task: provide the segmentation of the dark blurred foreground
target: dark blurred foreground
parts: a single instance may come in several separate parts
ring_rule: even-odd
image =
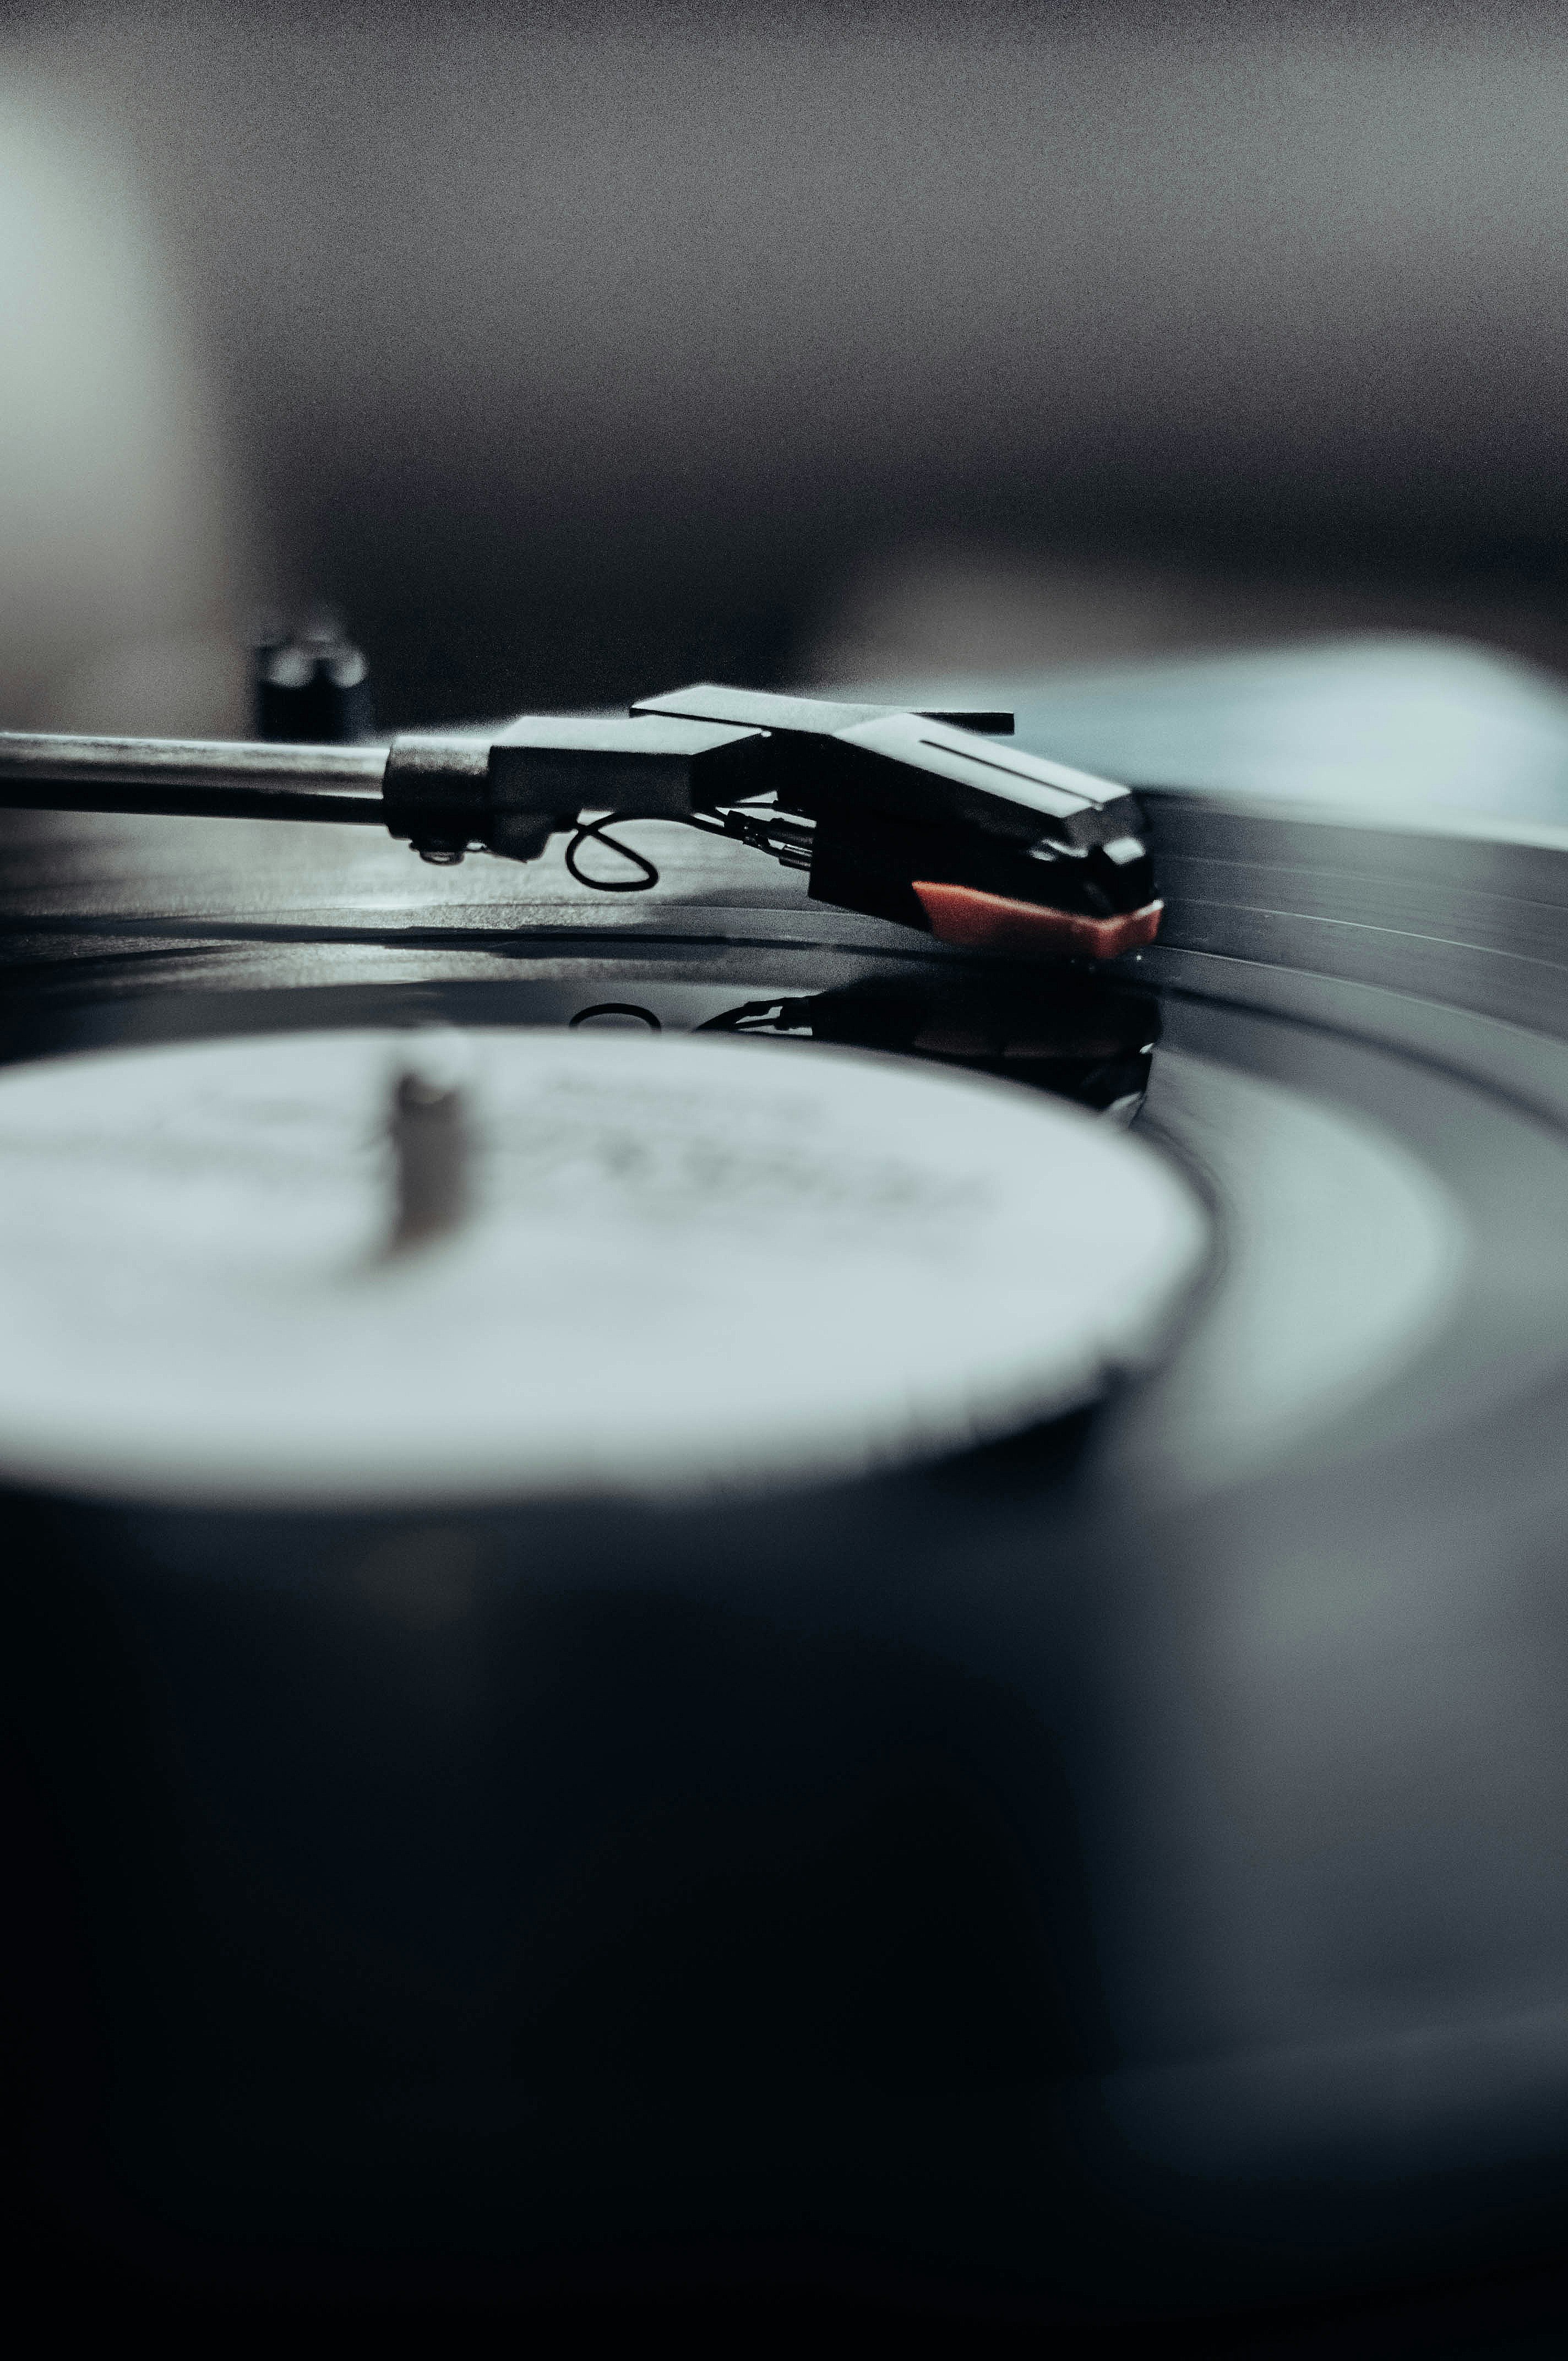
[[[1142,1791],[1160,1763],[1202,1822],[1201,1770],[1165,1673],[1135,1664],[1167,1613],[1157,1588],[1075,1523],[1070,1435],[917,1487],[671,1521],[602,1511],[523,1521],[123,1517],[7,1504],[7,1547],[31,1578],[16,1603],[7,1806],[17,1933],[6,1954],[6,2023],[28,2028],[17,2093],[27,2170],[11,2210],[16,2300],[43,2298],[58,2333],[155,2335],[177,2348],[388,2334],[463,2350],[521,2334],[556,2351],[663,2330],[699,2352],[886,2340],[938,2351],[1153,2356],[1193,2348],[1245,2361],[1535,2350],[1568,2302],[1552,2255],[1562,2169],[1532,2153],[1526,2090],[1485,2184],[1449,2146],[1444,2110],[1466,2110],[1464,2039],[1430,2060],[1431,2112],[1372,2018],[1293,2125],[1290,2081],[1209,2084],[1204,2026],[1185,2022],[1197,2075],[1123,2073],[1106,1978],[1180,2015],[1182,1974],[1125,1941],[1149,1900],[1118,1827],[1128,1762]],[[1363,1982],[1419,2009],[1427,1962],[1366,1952]],[[1551,2032],[1530,2024],[1520,2054],[1562,2081]],[[1505,2212],[1526,2260],[1491,2251]]]

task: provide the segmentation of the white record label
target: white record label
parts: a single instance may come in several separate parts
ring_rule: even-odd
[[[399,1176],[389,1111],[421,1037],[381,1030],[290,1035],[71,1058],[0,1073],[0,1474],[83,1492],[187,1502],[387,1504],[603,1492],[673,1493],[850,1473],[968,1444],[1081,1402],[1151,1345],[1202,1257],[1204,1221],[1187,1186],[1152,1150],[1079,1110],[1014,1086],[856,1052],[690,1038],[482,1029],[461,1037],[467,1208],[445,1233],[389,1253]]]

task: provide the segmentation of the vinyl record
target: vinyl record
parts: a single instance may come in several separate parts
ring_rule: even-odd
[[[604,1073],[710,1070],[842,1077],[856,1123],[885,1090],[955,1154],[970,1108],[1146,1175],[1190,1228],[1150,1367],[1017,1403],[959,1446],[976,1396],[888,1457],[836,1413],[844,1457],[658,1498],[591,1484],[509,1503],[495,1492],[200,1506],[155,1481],[12,1486],[16,1722],[44,1831],[35,1921],[71,1962],[32,1996],[46,2087],[77,2093],[42,2177],[58,2216],[174,2282],[389,2292],[672,2286],[850,2284],[1050,2319],[1160,2321],[1323,2299],[1550,2256],[1568,2194],[1568,1763],[1559,1734],[1568,1398],[1568,839],[1537,829],[1147,792],[1168,914],[1159,945],[1102,976],[967,958],[816,905],[734,851],[646,824],[664,874],[655,893],[607,905],[550,866],[431,873],[352,832],[39,819],[12,838],[5,1107],[58,1072],[103,1121],[138,1073],[345,1069],[435,1023],[510,1049],[607,1027]],[[1149,1248],[1146,1207],[1061,1201],[1017,1267],[1124,1273]],[[868,1277],[853,1257],[778,1302],[821,1334],[823,1401],[839,1403],[836,1315]],[[708,1408],[759,1431],[749,1332]],[[770,1285],[811,1250],[759,1206]],[[213,1415],[288,1381],[258,1358]],[[405,1470],[423,1449],[388,1413],[380,1431]],[[88,2022],[103,2071],[69,2082]],[[291,1418],[331,1374],[309,1356]]]

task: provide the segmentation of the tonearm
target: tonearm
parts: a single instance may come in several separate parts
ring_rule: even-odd
[[[662,818],[720,833],[806,873],[815,899],[906,925],[968,950],[1103,960],[1152,942],[1161,913],[1140,808],[1124,787],[1004,743],[1010,714],[915,710],[701,685],[642,700],[623,716],[528,716],[490,730],[407,732],[384,744],[321,745],[0,733],[0,807],[378,824],[438,864],[478,850],[524,862],[540,857],[554,834],[598,835],[614,821]]]

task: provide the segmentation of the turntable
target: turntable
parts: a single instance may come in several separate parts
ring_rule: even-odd
[[[628,713],[317,748],[0,740],[9,944],[0,1095],[0,1441],[15,1619],[11,1712],[34,1832],[21,1999],[45,2131],[32,2168],[52,2232],[156,2283],[341,2295],[833,2287],[1058,2323],[1236,2323],[1540,2266],[1555,2253],[1568,2186],[1568,1759],[1561,1740],[1568,1360],[1568,830],[1438,809],[1106,782],[981,715],[700,689]]]

